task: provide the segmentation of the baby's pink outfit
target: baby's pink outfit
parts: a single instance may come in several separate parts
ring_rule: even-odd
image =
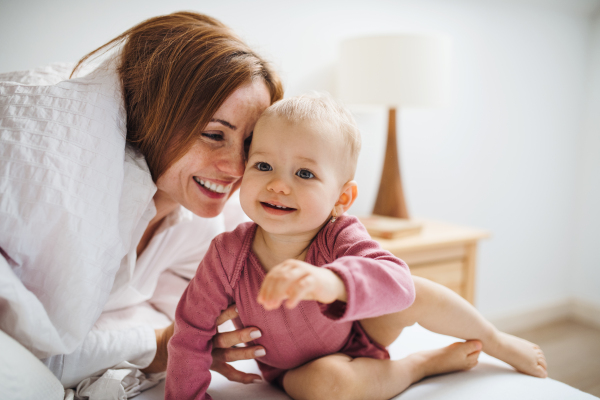
[[[234,231],[221,234],[215,238],[179,303],[176,314],[175,333],[168,345],[169,354],[165,399],[212,399],[206,392],[210,382],[212,339],[217,331],[215,320],[230,304],[236,304],[240,316],[234,322],[237,328],[254,326],[260,329],[262,337],[249,344],[264,346],[267,354],[256,361],[266,381],[280,383],[285,372],[322,356],[340,352],[353,357],[389,358],[387,351],[369,339],[357,321],[403,310],[412,304],[415,296],[414,285],[407,265],[374,242],[356,217],[344,215],[335,222],[326,224],[310,245],[305,261],[310,264],[331,270],[341,277],[347,290],[347,303],[337,301],[328,305],[312,301],[302,301],[296,308],[289,310],[283,304],[278,310],[266,311],[256,300],[265,275],[264,269],[251,249],[257,225],[251,222],[239,225]]]

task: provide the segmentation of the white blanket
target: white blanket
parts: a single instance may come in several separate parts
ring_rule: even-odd
[[[398,400],[468,400],[472,399],[499,400],[592,400],[598,398],[551,379],[539,379],[516,372],[513,368],[504,363],[485,354],[481,354],[479,365],[472,370],[428,378],[410,387],[404,392],[393,399]],[[212,373],[213,380],[208,391],[214,400],[230,400],[234,399],[255,400],[281,400],[290,399],[285,393],[265,383],[246,385],[230,382],[217,373]],[[399,359],[412,352],[436,348],[448,345],[459,340],[446,336],[432,333],[416,325],[405,329],[400,338],[390,346],[391,359]],[[156,387],[141,394],[135,400],[162,400],[164,396],[164,382]],[[239,369],[249,372],[258,372],[258,368],[252,360],[233,363]]]

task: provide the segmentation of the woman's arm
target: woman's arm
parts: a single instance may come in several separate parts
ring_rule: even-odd
[[[127,362],[129,368],[142,368],[148,365],[153,358],[156,350],[156,344],[153,329],[148,326],[140,326],[121,330],[93,330],[88,333],[83,342],[75,351],[69,354],[53,356],[44,362],[60,380],[65,388],[75,387],[84,379],[93,376],[99,376],[108,369],[113,368],[123,362]]]
[[[229,332],[217,333],[212,340],[213,344],[212,355],[212,364],[210,369],[221,374],[231,381],[242,383],[251,383],[255,380],[261,380],[260,375],[246,373],[236,369],[228,363],[234,361],[258,358],[255,352],[265,349],[261,346],[253,346],[236,348],[234,346],[254,340],[259,336],[252,337],[253,332],[261,332],[256,328],[250,327]],[[167,367],[168,351],[167,345],[174,332],[174,323],[168,327],[163,329],[155,330],[157,346],[156,356],[150,365],[141,371],[147,373],[152,373],[165,371]],[[217,319],[216,324],[220,325],[239,316],[234,304],[225,310]]]
[[[251,346],[238,348],[233,346],[251,341],[260,337],[261,333],[257,328],[251,327],[228,332],[218,333],[213,339],[212,361],[211,370],[218,372],[224,376],[229,380],[245,384],[254,382],[256,380],[262,380],[261,376],[256,374],[250,374],[237,370],[228,363],[235,361],[249,359],[254,359],[264,355],[264,347],[260,346]],[[217,320],[217,325],[220,325],[239,316],[235,304],[224,311]],[[262,351],[262,355],[258,356],[257,353]]]

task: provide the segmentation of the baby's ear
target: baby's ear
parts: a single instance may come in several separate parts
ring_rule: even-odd
[[[349,209],[356,199],[358,194],[358,187],[356,181],[352,180],[344,184],[342,188],[340,196],[337,201],[335,205],[336,211],[336,215],[341,215]]]

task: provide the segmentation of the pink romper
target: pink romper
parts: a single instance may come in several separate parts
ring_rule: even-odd
[[[261,330],[263,336],[249,344],[264,346],[267,355],[257,360],[260,370],[267,381],[280,384],[285,372],[320,357],[335,353],[343,353],[353,357],[389,358],[387,351],[369,338],[357,321],[403,310],[413,303],[415,295],[413,282],[407,265],[374,242],[356,217],[344,215],[335,222],[326,224],[310,245],[305,261],[310,264],[329,269],[340,276],[347,288],[347,303],[337,302],[327,305],[312,301],[302,301],[296,308],[289,310],[283,305],[277,310],[267,311],[255,301],[266,273],[251,249],[257,225],[251,222],[239,225],[234,231],[221,234],[214,239],[206,255],[180,301],[176,312],[175,333],[168,345],[169,354],[165,399],[212,399],[206,392],[210,383],[212,339],[216,332],[215,320],[230,304],[236,304],[240,316],[234,322],[237,327],[254,326]]]

